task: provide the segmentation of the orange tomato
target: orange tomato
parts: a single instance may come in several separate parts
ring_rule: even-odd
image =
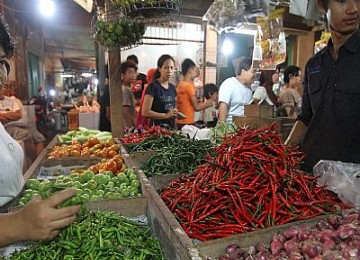
[[[109,150],[108,153],[108,157],[111,157],[112,158],[118,154],[117,152],[113,150]]]
[[[113,160],[109,160],[106,165],[107,170],[112,172],[114,173],[116,172],[118,168],[117,167],[117,163]]]

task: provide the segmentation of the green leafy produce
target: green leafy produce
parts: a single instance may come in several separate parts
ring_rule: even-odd
[[[157,260],[165,259],[162,253],[159,241],[153,236],[149,227],[141,226],[115,213],[107,212],[98,212],[90,211],[68,227],[62,230],[60,234],[52,240],[36,243],[28,248],[21,251],[16,252],[11,255],[10,259],[16,260],[55,259],[74,260],[107,259],[111,260],[120,259]]]

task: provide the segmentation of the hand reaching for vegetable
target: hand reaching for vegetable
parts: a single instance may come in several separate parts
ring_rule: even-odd
[[[170,118],[178,116],[177,115],[178,110],[175,108],[174,109],[170,109],[166,114],[166,118]]]
[[[38,198],[32,199],[25,207],[16,212],[2,215],[0,217],[0,228],[2,231],[0,235],[0,246],[4,246],[22,240],[41,240],[50,239],[57,235],[60,231],[60,229],[65,227],[72,223],[76,218],[76,214],[80,209],[80,205],[58,208],[58,206],[64,201],[74,196],[77,190],[73,189],[68,189],[57,193],[45,200]]]

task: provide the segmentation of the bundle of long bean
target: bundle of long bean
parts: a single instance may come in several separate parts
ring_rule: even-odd
[[[142,169],[147,176],[159,175],[166,174],[173,174],[190,173],[198,166],[204,163],[207,154],[214,151],[212,143],[208,140],[200,140],[190,139],[177,135],[173,136],[171,144],[167,147],[163,147],[160,151],[149,158],[142,167]]]
[[[219,238],[248,231],[275,226],[297,220],[311,218],[329,212],[337,211],[335,205],[343,206],[334,194],[316,185],[316,178],[299,170],[303,155],[295,149],[284,145],[281,140],[279,134],[273,132],[273,127],[254,130],[240,129],[232,136],[225,137],[223,144],[216,148],[216,158],[208,158],[208,163],[199,166],[192,175],[183,177],[174,181],[162,192],[161,196],[165,203],[176,216],[189,236],[204,241],[210,239]]]
[[[149,227],[142,227],[131,221],[114,213],[106,212],[90,212],[83,216],[76,222],[65,229],[56,238],[49,242],[43,242],[37,243],[24,250],[14,253],[10,259],[18,260],[53,259],[75,260],[98,259],[136,259],[143,260],[164,259],[160,246],[159,241],[154,238]]]

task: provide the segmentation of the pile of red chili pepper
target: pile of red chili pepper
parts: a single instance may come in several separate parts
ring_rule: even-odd
[[[120,139],[121,143],[126,144],[133,143],[137,143],[141,142],[147,138],[154,136],[169,135],[173,134],[173,132],[169,130],[162,128],[158,126],[150,126],[152,127],[147,127],[141,130],[139,130],[135,133],[126,133],[124,137]]]
[[[335,194],[316,185],[316,178],[300,170],[303,154],[294,147],[285,146],[273,127],[253,130],[240,128],[234,135],[225,137],[222,144],[217,149],[215,158],[207,157],[207,163],[196,168],[193,174],[182,177],[172,182],[161,194],[162,199],[177,218],[184,230],[191,238],[203,241],[214,239],[279,225],[298,220],[311,218],[329,212],[336,212],[341,207],[345,207],[337,198]]]

